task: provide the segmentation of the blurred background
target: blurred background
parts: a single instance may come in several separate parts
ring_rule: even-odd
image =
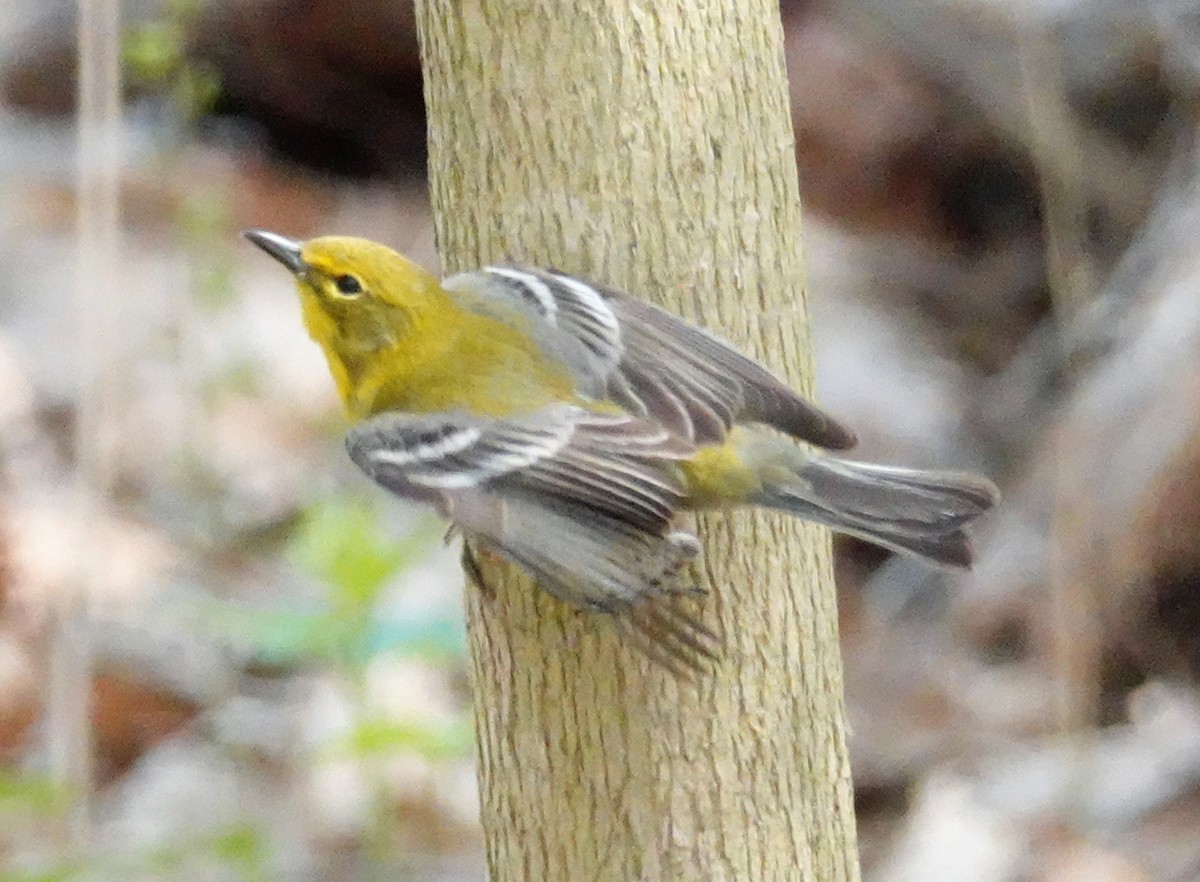
[[[122,7],[121,255],[90,296],[76,281],[76,23],[73,3],[0,1],[0,880],[483,880],[457,553],[442,546],[440,524],[371,490],[342,454],[340,416],[321,356],[303,333],[288,280],[236,234],[243,228],[367,235],[436,266],[423,173],[424,121],[413,11],[404,0],[127,0]],[[873,882],[1131,882],[1200,879],[1200,162],[1193,142],[1200,111],[1200,4],[1183,0],[789,0],[783,4],[822,404],[860,430],[861,456],[906,464],[981,469],[999,480],[1007,499],[980,539],[980,563],[968,577],[947,576],[847,539],[835,543],[864,874]],[[90,769],[79,762],[82,722],[94,743]],[[81,805],[91,813],[91,836],[80,837]]]

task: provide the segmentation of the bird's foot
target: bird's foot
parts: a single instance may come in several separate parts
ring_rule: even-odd
[[[487,601],[491,602],[495,599],[496,593],[494,588],[485,578],[477,556],[468,541],[464,538],[462,549],[461,562],[468,581],[478,589]]]

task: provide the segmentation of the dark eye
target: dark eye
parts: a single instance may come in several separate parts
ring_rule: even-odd
[[[335,280],[336,286],[340,293],[350,295],[361,293],[362,289],[361,282],[355,277],[349,274],[338,276]]]

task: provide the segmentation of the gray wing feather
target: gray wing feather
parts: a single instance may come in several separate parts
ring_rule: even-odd
[[[503,555],[526,570],[550,593],[573,606],[613,614],[619,628],[641,652],[683,678],[704,671],[719,657],[720,638],[681,605],[679,595],[693,594],[699,589],[686,579],[686,566],[699,555],[700,545],[693,535],[680,531],[655,536],[619,520],[573,504],[546,504],[546,500],[515,492],[500,502],[494,497],[478,497],[457,509],[464,530],[493,544]]]
[[[735,404],[734,421],[762,422],[802,440],[831,449],[844,449],[853,446],[857,440],[853,432],[797,394],[770,372],[717,337],[657,307],[615,292],[609,292],[610,303],[622,326],[630,330],[625,335],[626,359],[638,369],[653,372],[655,361],[665,342],[676,361],[670,375],[690,377],[701,389],[702,400],[732,408]],[[731,383],[741,395],[734,399],[728,387]],[[685,364],[687,371],[678,369]]]
[[[702,445],[720,443],[735,422],[761,422],[819,446],[842,450],[855,444],[854,434],[788,388],[771,373],[718,338],[665,311],[610,289],[562,273],[513,266],[491,266],[479,271],[452,276],[442,283],[449,290],[458,292],[471,307],[500,316],[508,315],[514,304],[539,331],[538,337],[551,354],[574,368],[580,388],[594,397],[611,399],[633,414],[653,419],[681,437]],[[508,309],[497,309],[497,299]]]
[[[690,456],[695,448],[658,426],[627,415],[596,414],[571,404],[560,404],[507,420],[463,414],[416,415],[396,412],[380,415],[355,426],[346,437],[349,455],[369,476],[398,493],[427,500],[432,493],[480,488],[502,495],[518,489],[546,493],[622,519],[638,528],[662,534],[681,504],[686,491],[672,463]]]
[[[598,414],[562,403],[528,415],[503,420],[464,414],[383,414],[359,424],[346,436],[349,455],[372,479],[397,494],[436,504],[466,534],[481,540],[526,569],[550,592],[574,606],[617,614],[642,650],[677,673],[685,674],[704,668],[715,658],[720,642],[695,618],[664,598],[696,588],[681,581],[684,567],[700,550],[694,536],[670,528],[685,491],[672,464],[694,453],[694,447],[657,425],[625,415]]]
[[[415,415],[400,413],[385,414],[356,425],[347,436],[348,449],[353,460],[373,477],[382,473],[402,478],[405,483],[441,490],[478,486],[531,465],[558,452],[567,444],[574,430],[570,415],[561,408],[539,412],[513,421],[486,420],[466,414]]]
[[[511,321],[514,307],[517,315],[523,315],[532,330],[551,355],[574,369],[580,389],[594,397],[601,397],[605,387],[605,378],[618,366],[623,351],[616,317],[604,302],[603,295],[591,286],[580,283],[572,285],[549,273],[519,267],[491,266],[478,271],[454,275],[442,280],[443,288],[457,294],[465,306],[504,321]]]

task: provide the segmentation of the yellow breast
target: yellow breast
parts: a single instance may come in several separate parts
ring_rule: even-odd
[[[529,411],[575,397],[573,375],[564,365],[546,357],[538,345],[505,323],[483,316],[461,313],[450,322],[436,321],[378,356],[362,372],[346,400],[352,417],[359,418],[390,410],[417,412],[465,411],[479,415],[502,416]]]

